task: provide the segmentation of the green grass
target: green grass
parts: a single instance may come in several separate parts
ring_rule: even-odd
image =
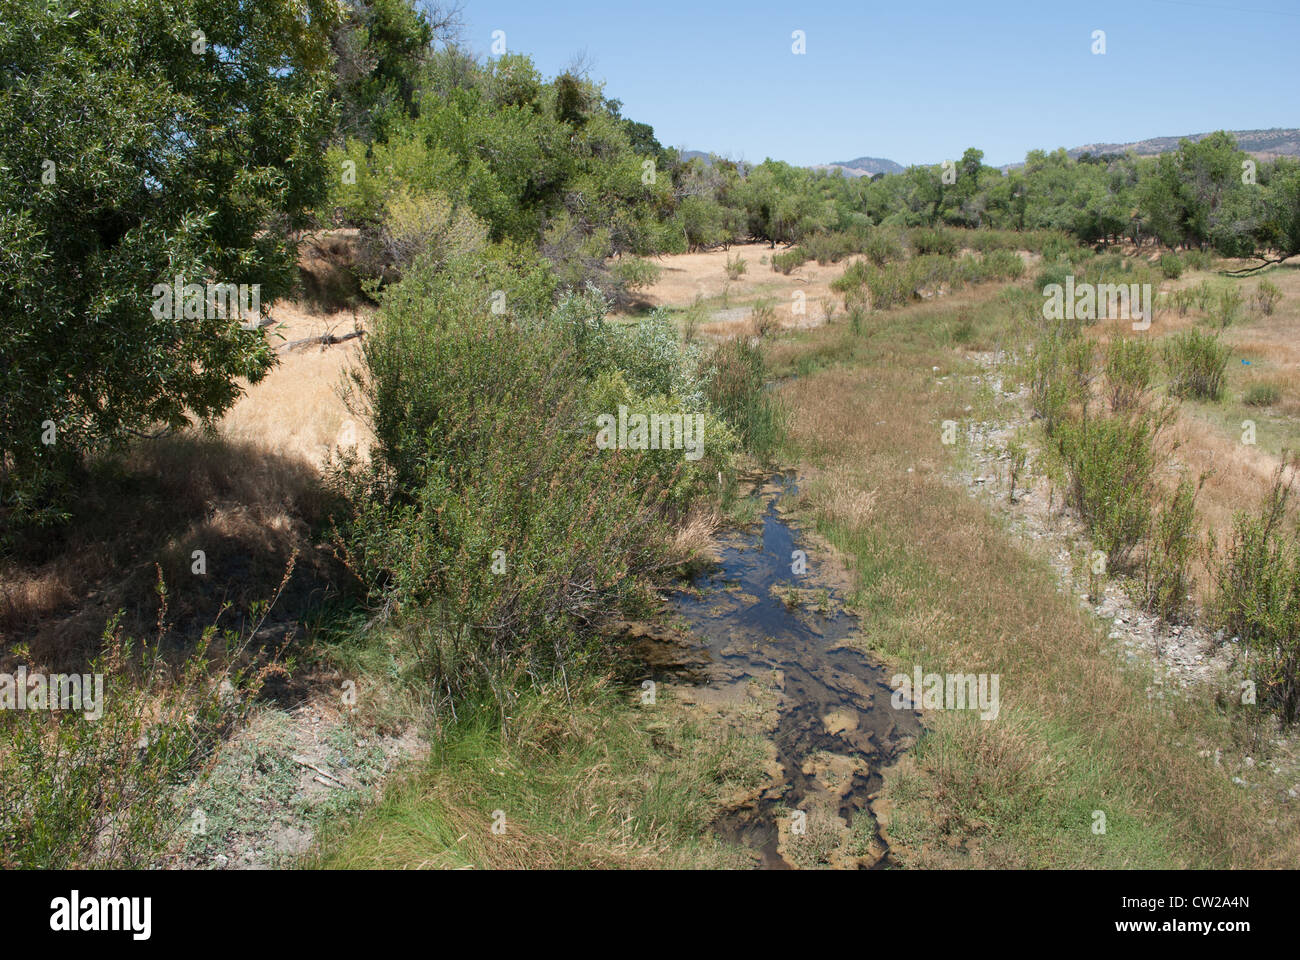
[[[504,728],[493,710],[475,711],[444,730],[427,758],[389,786],[379,804],[323,833],[306,865],[324,868],[589,868],[722,867],[745,863],[745,854],[716,842],[708,828],[731,794],[756,788],[763,774],[763,744],[705,718],[691,719],[661,688],[654,704],[642,704],[638,696],[599,683],[572,690],[570,703],[561,691],[527,694],[519,700],[513,721]]]

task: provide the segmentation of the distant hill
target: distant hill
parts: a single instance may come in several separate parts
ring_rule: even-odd
[[[839,170],[849,177],[871,176],[881,173],[898,173],[905,170],[903,166],[889,159],[869,157],[860,157],[849,161],[811,165],[808,169],[823,170]],[[697,150],[681,150],[680,155],[683,160],[699,159],[708,164],[712,155],[708,152]],[[743,169],[747,169],[750,165],[738,160],[738,165]]]
[[[863,156],[850,161],[834,162],[828,164],[814,165],[812,169],[829,170],[839,170],[849,177],[872,176],[881,173],[902,173],[905,168],[896,162],[888,159]]]
[[[678,150],[682,160],[687,161],[698,159],[706,166],[711,166],[715,154],[709,152],[696,150]],[[730,161],[735,163],[738,170],[742,175],[747,175],[751,165],[743,161]],[[720,159],[730,159],[725,157],[720,157]]]
[[[1235,138],[1240,148],[1258,158],[1267,159],[1279,156],[1300,156],[1300,129],[1272,128],[1264,130],[1229,131]],[[1187,139],[1196,142],[1205,138],[1210,133],[1201,133],[1180,137],[1158,137],[1136,142],[1123,144],[1105,143],[1083,145],[1066,151],[1070,156],[1075,158],[1084,153],[1099,154],[1132,152],[1140,156],[1151,156],[1176,150],[1181,139]]]
[[[1263,130],[1247,130],[1229,131],[1235,138],[1240,148],[1257,159],[1270,159],[1280,156],[1300,156],[1300,129],[1282,128],[1271,128]],[[1210,133],[1200,133],[1191,135],[1159,137],[1128,143],[1097,143],[1082,145],[1065,151],[1070,157],[1076,159],[1085,153],[1094,155],[1117,154],[1121,155],[1131,152],[1139,156],[1153,156],[1176,150],[1182,138],[1197,142],[1207,137]],[[1020,168],[1023,162],[1002,166],[1003,171]]]
[[[1260,160],[1283,156],[1300,157],[1300,128],[1271,128],[1270,129],[1228,131],[1235,137],[1240,148]],[[1095,143],[1082,145],[1066,150],[1069,156],[1076,159],[1085,153],[1095,155],[1133,153],[1140,156],[1152,156],[1176,150],[1181,139],[1188,139],[1194,142],[1209,136],[1209,132],[1180,136],[1157,137],[1129,143]],[[883,173],[893,174],[905,172],[904,166],[890,159],[864,156],[852,160],[810,165],[810,170],[837,170],[850,177],[872,176]],[[684,159],[699,157],[708,162],[709,154],[701,151],[690,150],[681,152]],[[1001,166],[1001,170],[1006,171],[1023,167],[1023,162]]]

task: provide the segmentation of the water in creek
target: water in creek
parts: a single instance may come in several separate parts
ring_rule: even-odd
[[[779,475],[759,493],[765,503],[761,521],[751,529],[732,531],[721,539],[720,562],[694,579],[692,590],[675,593],[671,603],[701,648],[697,652],[705,662],[693,677],[708,686],[729,686],[755,679],[776,684],[779,717],[774,737],[783,780],[751,805],[724,816],[714,827],[724,838],[760,853],[764,867],[780,868],[792,865],[782,852],[780,820],[787,819],[786,844],[791,840],[790,826],[802,810],[804,822],[794,835],[807,836],[817,826],[810,811],[815,809],[842,834],[851,837],[851,855],[833,859],[832,865],[890,867],[889,852],[872,819],[853,825],[859,815],[871,817],[869,798],[881,785],[880,769],[891,764],[920,731],[918,713],[890,706],[889,672],[845,641],[861,629],[857,618],[843,609],[841,591],[817,577],[818,558],[776,507],[781,495],[794,492],[793,478]],[[797,576],[792,568],[799,549],[807,555],[807,572]]]

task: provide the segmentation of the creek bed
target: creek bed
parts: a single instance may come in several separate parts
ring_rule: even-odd
[[[714,827],[723,838],[756,851],[768,869],[791,866],[782,853],[781,819],[787,818],[786,846],[798,811],[803,811],[805,834],[812,807],[824,811],[826,820],[837,816],[845,831],[853,832],[855,817],[868,815],[869,851],[862,848],[863,824],[855,834],[853,855],[837,859],[839,865],[887,867],[893,864],[870,810],[870,798],[881,786],[880,770],[892,763],[920,732],[919,715],[910,709],[893,709],[888,670],[848,643],[861,628],[857,618],[843,608],[842,590],[817,577],[818,556],[777,508],[781,496],[796,492],[793,476],[778,474],[757,493],[764,500],[761,520],[749,529],[730,531],[722,537],[719,561],[671,597],[671,605],[699,646],[706,666],[695,677],[706,686],[731,686],[753,679],[776,683],[779,719],[773,737],[783,780],[749,807],[726,814]],[[799,549],[808,557],[808,572],[796,575],[793,570]],[[839,776],[829,777],[825,770],[828,760]]]

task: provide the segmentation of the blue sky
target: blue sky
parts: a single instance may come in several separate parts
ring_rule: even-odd
[[[769,156],[801,165],[869,155],[909,164],[955,159],[971,144],[984,150],[986,164],[1020,162],[1028,149],[1125,141],[1214,130],[1300,126],[1300,2],[1296,0],[998,0],[871,2],[712,2],[701,0],[465,0],[463,42],[480,55],[489,54],[493,30],[504,30],[509,51],[529,54],[546,76],[554,75],[585,50],[608,95],[623,101],[624,114],[652,125],[665,145],[707,150],[755,162]],[[1092,54],[1092,31],[1106,31],[1106,54]],[[805,31],[806,54],[791,53],[793,30]]]

